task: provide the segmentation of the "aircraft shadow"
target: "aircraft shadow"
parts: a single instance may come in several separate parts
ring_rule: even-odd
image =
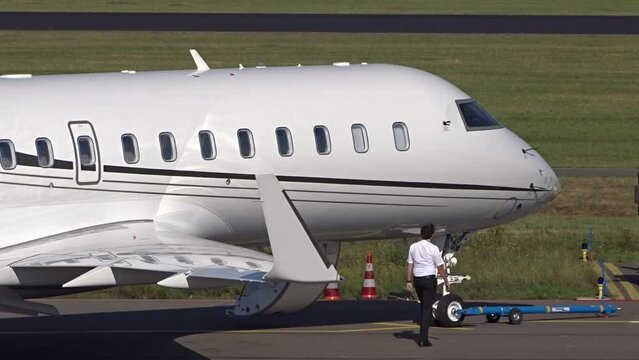
[[[626,273],[622,275],[615,275],[615,278],[623,281],[627,281],[635,285],[635,286],[639,286],[639,266],[620,265],[619,268],[621,268],[632,271],[634,273]]]
[[[337,302],[318,302],[299,313],[251,317],[247,318],[229,317],[224,313],[229,307],[221,306],[198,308],[134,311],[64,315],[56,316],[0,319],[0,346],[2,358],[21,359],[49,358],[53,356],[63,359],[150,358],[157,359],[205,359],[200,355],[177,343],[175,339],[194,334],[224,331],[355,324],[362,323],[394,321],[416,321],[419,314],[419,303],[410,301],[341,301]],[[504,305],[498,304],[470,302],[465,306]]]
[[[419,303],[398,301],[341,301],[337,302],[319,302],[298,313],[244,318],[234,318],[226,316],[227,307],[221,307],[134,311],[37,317],[8,318],[0,320],[0,346],[2,358],[13,359],[59,358],[64,359],[146,358],[161,359],[205,359],[201,356],[175,342],[176,338],[194,334],[234,330],[299,327],[352,324],[374,322],[416,320]]]

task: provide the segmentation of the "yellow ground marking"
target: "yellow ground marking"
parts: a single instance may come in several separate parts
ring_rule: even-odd
[[[639,300],[639,293],[631,283],[627,281],[620,280],[618,281],[621,285],[625,289],[632,300]],[[615,265],[611,263],[605,263],[606,268],[615,275],[618,276],[622,276],[624,275],[619,268]]]
[[[612,296],[610,297],[615,298],[620,298],[622,297],[621,293],[614,282],[612,281],[606,281],[606,285]],[[599,274],[601,273],[601,266],[597,263],[593,263],[594,268],[596,273]]]
[[[355,329],[337,329],[333,330],[327,329],[267,329],[245,330],[239,330],[227,331],[233,333],[258,333],[267,334],[271,333],[286,334],[328,334],[353,333],[398,330],[419,329],[418,325],[395,323],[372,323],[369,325],[383,325],[380,327],[354,328]],[[471,331],[475,329],[471,328],[444,328],[447,330],[456,330]]]

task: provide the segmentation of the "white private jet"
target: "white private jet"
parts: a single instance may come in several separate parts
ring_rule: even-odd
[[[416,237],[422,224],[437,224],[437,242],[451,264],[453,255],[473,231],[511,221],[533,212],[559,193],[559,179],[542,157],[524,141],[499,123],[464,92],[437,76],[404,66],[338,63],[328,66],[210,69],[196,51],[191,51],[198,70],[41,76],[9,75],[0,76],[0,229],[0,306],[3,310],[32,314],[56,314],[52,306],[23,300],[122,285],[151,284],[187,289],[215,288],[244,283],[244,290],[231,314],[238,316],[298,311],[315,301],[327,283],[341,280],[336,268],[341,241]],[[271,245],[272,255],[255,250],[255,246]],[[452,314],[450,319],[439,317],[439,321],[457,322]]]

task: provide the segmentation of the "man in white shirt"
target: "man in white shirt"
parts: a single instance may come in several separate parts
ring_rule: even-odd
[[[418,343],[420,347],[428,347],[432,345],[428,339],[428,332],[432,314],[432,308],[436,295],[437,282],[436,275],[438,271],[444,280],[447,290],[450,291],[450,286],[441,253],[438,247],[430,242],[434,232],[434,224],[429,224],[421,228],[421,232],[422,240],[412,244],[410,247],[407,260],[407,275],[406,288],[409,292],[413,290],[413,284],[418,296],[421,307],[421,313],[420,334]]]

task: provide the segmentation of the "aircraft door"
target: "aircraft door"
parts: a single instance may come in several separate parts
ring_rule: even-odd
[[[100,181],[101,175],[101,163],[98,145],[94,129],[90,122],[86,121],[73,121],[68,124],[73,143],[75,156],[76,182],[80,185],[87,185],[96,184]]]

